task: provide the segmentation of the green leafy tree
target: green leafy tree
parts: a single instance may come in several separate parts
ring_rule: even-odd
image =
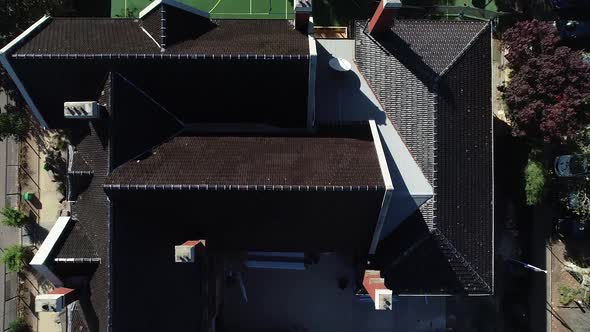
[[[13,272],[17,272],[17,273],[22,271],[25,265],[26,254],[27,252],[27,248],[23,246],[19,245],[13,245],[4,250],[4,253],[2,257],[2,260],[6,265],[9,271]]]
[[[525,185],[526,201],[527,205],[533,205],[538,204],[542,200],[544,192],[545,184],[545,174],[543,166],[540,162],[529,159],[528,163],[525,169]]]
[[[27,216],[22,212],[16,209],[15,209],[7,207],[3,209],[0,212],[4,218],[2,219],[2,223],[5,225],[15,227],[22,227],[27,221]]]
[[[9,327],[8,332],[25,332],[29,330],[25,320],[21,318],[18,318],[10,323]]]
[[[581,221],[586,222],[590,221],[590,183],[586,180],[580,181],[575,183],[571,191],[568,192],[562,200],[567,210],[576,217],[577,220]]]
[[[31,126],[30,118],[28,114],[25,110],[18,111],[11,105],[7,105],[7,112],[3,113],[0,113],[0,140],[4,140],[8,137],[12,137],[20,141],[24,140],[28,136]]]

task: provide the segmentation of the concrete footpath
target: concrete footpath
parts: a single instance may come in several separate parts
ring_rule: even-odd
[[[19,191],[18,184],[18,144],[12,139],[7,139],[0,142],[0,210],[6,206],[17,207]],[[4,264],[0,264],[0,285],[4,285],[0,289],[0,312],[2,312],[2,322],[3,330],[6,330],[11,322],[16,319],[17,315],[18,301],[18,277],[16,273],[8,272]],[[0,250],[2,251],[9,246],[21,243],[21,236],[20,229],[6,226],[0,224]],[[4,106],[8,103],[8,99],[4,94],[0,93],[0,109],[4,110]]]

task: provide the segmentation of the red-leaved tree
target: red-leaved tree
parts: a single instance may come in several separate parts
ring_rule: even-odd
[[[517,134],[543,138],[547,141],[559,141],[566,137],[571,137],[590,122],[590,111],[588,103],[590,96],[590,65],[584,61],[582,53],[560,45],[560,39],[556,28],[550,23],[533,20],[517,23],[503,34],[504,47],[508,50],[507,58],[509,66],[512,71],[507,85],[501,88],[510,111],[508,115],[514,125],[514,129]]]

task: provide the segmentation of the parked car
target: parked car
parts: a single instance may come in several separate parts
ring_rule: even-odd
[[[556,21],[556,26],[562,39],[567,40],[571,40],[590,39],[590,21],[563,20]]]
[[[590,1],[586,0],[550,0],[551,4],[555,9],[559,10],[563,9],[564,10],[585,9],[586,9],[590,8]]]
[[[559,177],[578,177],[587,175],[590,173],[589,168],[589,157],[585,155],[562,155],[555,158],[554,166],[555,174]]]
[[[573,218],[562,218],[557,220],[556,226],[556,231],[559,236],[563,238],[567,238],[586,239],[590,238],[590,226],[585,222],[577,220]]]

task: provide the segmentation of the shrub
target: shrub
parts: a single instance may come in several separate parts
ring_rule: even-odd
[[[527,205],[533,205],[538,204],[542,200],[544,191],[545,181],[545,174],[543,166],[540,162],[529,159],[527,165],[525,169],[525,185],[526,201]]]
[[[24,319],[20,318],[18,318],[10,323],[9,327],[8,332],[24,332],[28,331],[28,327]]]
[[[584,290],[580,288],[573,288],[565,285],[561,285],[559,288],[560,298],[560,304],[565,306],[570,304],[575,301],[580,299],[583,295]]]
[[[9,271],[14,272],[20,272],[24,269],[26,254],[26,247],[19,245],[13,245],[4,250],[4,253],[2,257],[2,260],[6,265]]]
[[[21,227],[25,224],[27,220],[27,216],[19,210],[7,207],[0,211],[0,214],[5,217],[1,220],[4,225],[15,227]]]

